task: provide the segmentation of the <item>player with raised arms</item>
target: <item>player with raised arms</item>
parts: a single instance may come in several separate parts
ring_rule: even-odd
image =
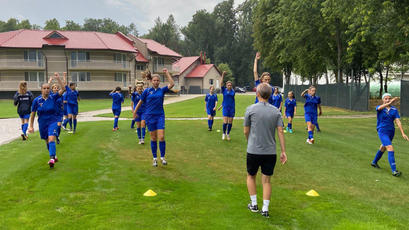
[[[305,98],[304,112],[305,112],[304,116],[307,124],[308,136],[306,143],[310,144],[314,144],[314,136],[313,136],[315,125],[313,125],[317,123],[318,114],[320,116],[322,115],[321,100],[319,96],[316,96],[316,87],[314,86],[310,86],[310,87],[302,92],[301,96]],[[317,108],[319,109],[319,113],[317,113]]]
[[[395,131],[395,122],[400,130],[402,136],[405,140],[409,141],[409,139],[404,132],[402,126],[398,109],[392,105],[399,98],[392,98],[391,94],[386,93],[382,96],[383,104],[376,107],[377,115],[377,130],[378,134],[381,144],[379,149],[374,159],[370,165],[376,168],[380,168],[377,163],[381,158],[383,154],[387,149],[388,153],[388,158],[390,166],[392,171],[392,175],[398,177],[401,175],[401,172],[397,170],[395,160],[394,153],[394,149],[392,145],[392,141],[394,137]]]
[[[45,140],[49,153],[50,159],[48,162],[50,168],[53,168],[55,163],[58,161],[56,154],[56,144],[55,142],[57,133],[58,125],[57,127],[58,119],[56,115],[57,109],[57,100],[60,98],[64,91],[64,85],[57,73],[55,73],[53,79],[56,79],[60,86],[60,90],[56,93],[50,93],[50,85],[47,83],[43,83],[41,87],[41,95],[34,99],[32,106],[32,111],[30,117],[29,133],[34,133],[34,120],[37,113],[38,118],[39,130],[41,139]]]
[[[56,143],[59,144],[60,144],[60,138],[61,129],[64,113],[64,101],[63,103],[64,97],[64,93],[63,96],[58,98],[56,101],[56,113],[55,115],[58,122],[57,123],[57,127]],[[51,90],[53,94],[59,93],[60,89],[59,85],[54,83],[54,84],[51,85]],[[66,74],[64,71],[64,86],[66,83]],[[49,86],[50,85],[53,79],[51,77],[48,82]]]
[[[145,111],[145,104],[142,104],[140,108],[137,113],[137,116],[133,118],[131,126],[132,129],[135,123],[136,123],[137,127],[137,133],[139,141],[139,144],[145,144],[144,140],[146,131],[146,123],[143,114]],[[142,96],[144,84],[142,80],[141,82],[137,82],[137,83],[134,89],[134,92],[131,93],[131,104],[132,112],[134,111],[136,107]]]
[[[205,100],[205,110],[208,116],[208,131],[212,131],[213,121],[214,123],[214,118],[216,114],[217,105],[218,101],[217,95],[214,91],[214,87],[213,85],[209,87],[210,92],[206,95]]]
[[[68,85],[68,81],[67,81],[65,89],[66,89],[67,107],[68,118],[68,122],[70,126],[70,130],[69,133],[75,133],[76,131],[77,124],[78,106],[78,101],[80,101],[79,93],[76,89],[76,83],[74,82],[69,83],[69,87]]]
[[[33,94],[29,91],[27,89],[27,82],[22,80],[19,84],[19,88],[15,95],[14,96],[14,105],[17,106],[17,113],[18,113],[21,120],[21,124],[22,134],[21,133],[22,140],[27,140],[28,137],[27,132],[28,127],[28,123],[30,116],[32,103],[34,98]]]
[[[270,85],[271,77],[270,73],[266,72],[263,72],[259,79],[258,70],[258,61],[261,57],[261,56],[260,52],[257,52],[254,61],[253,72],[255,84],[255,88],[256,87],[261,83],[266,83]],[[274,101],[273,100],[273,96],[272,94],[268,100],[269,103],[273,105]],[[258,99],[256,95],[255,103],[259,102],[258,101]]]
[[[163,71],[167,78],[169,82],[167,86],[160,88],[160,77],[158,74],[148,75],[147,80],[151,79],[152,87],[145,89],[142,95],[141,99],[138,103],[134,111],[134,117],[138,117],[138,112],[142,105],[142,104],[146,104],[145,111],[143,115],[145,119],[148,129],[150,133],[151,143],[151,150],[153,157],[153,166],[156,167],[158,166],[157,161],[157,142],[159,139],[159,146],[161,157],[161,161],[163,165],[167,165],[167,161],[165,159],[166,148],[165,135],[165,115],[163,107],[165,93],[170,92],[168,91],[174,87],[174,81],[171,75],[168,70],[164,67]]]

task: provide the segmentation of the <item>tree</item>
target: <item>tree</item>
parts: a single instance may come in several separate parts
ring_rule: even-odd
[[[168,47],[177,51],[180,49],[180,33],[179,28],[172,14],[170,14],[166,22],[162,22],[160,18],[158,17],[155,21],[155,25],[150,29],[148,34],[144,36],[144,37],[155,40],[156,41]]]
[[[44,30],[60,30],[60,25],[57,19],[55,18],[48,20],[45,22],[45,25]]]
[[[219,68],[220,72],[226,71],[226,74],[224,78],[224,82],[230,81],[234,82],[234,79],[232,71],[227,63],[221,63],[218,66],[218,70]]]
[[[70,31],[77,31],[82,30],[82,28],[80,24],[73,22],[75,21],[70,20],[66,20],[65,22],[65,26],[61,29],[63,30]]]

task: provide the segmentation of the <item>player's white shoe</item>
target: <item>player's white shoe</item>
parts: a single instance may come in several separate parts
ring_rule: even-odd
[[[165,158],[161,158],[162,165],[167,165],[167,160],[166,162]]]
[[[140,143],[141,141],[141,144],[145,144],[144,139],[141,139]]]
[[[153,164],[152,165],[153,167],[157,167],[158,166],[157,159],[153,159]]]
[[[138,143],[139,145],[142,144],[140,139]]]
[[[229,142],[231,139],[228,133],[226,136],[226,138]]]
[[[225,140],[226,138],[226,134],[223,133],[222,138],[222,140]]]
[[[312,145],[313,143],[313,141],[312,143],[310,139],[308,139],[307,138],[306,143]]]

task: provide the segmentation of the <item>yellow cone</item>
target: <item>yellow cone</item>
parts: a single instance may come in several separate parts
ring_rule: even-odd
[[[309,196],[316,197],[320,196],[315,190],[311,190],[307,192],[306,195]]]
[[[156,193],[150,189],[143,194],[145,196],[146,196],[150,197],[158,195]]]

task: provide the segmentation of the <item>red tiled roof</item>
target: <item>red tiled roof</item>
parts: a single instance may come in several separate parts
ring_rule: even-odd
[[[180,75],[184,72],[195,62],[201,57],[197,56],[193,56],[191,57],[183,57],[177,61],[172,64],[172,68],[179,71],[178,75]]]
[[[186,77],[187,78],[200,78],[204,77],[207,73],[214,65],[215,64],[203,64],[199,65],[190,72]]]
[[[111,34],[98,32],[78,31],[55,31],[59,34],[65,37],[65,39],[55,38],[49,38],[54,31],[34,30],[19,30],[10,32],[0,33],[0,47],[7,48],[41,48],[44,46],[51,46],[56,45],[63,46],[67,49],[81,49],[114,50],[130,52],[136,52],[136,51],[131,40],[121,33]]]
[[[161,44],[153,40],[149,39],[138,38],[138,39],[147,44],[147,48],[152,52],[155,52],[159,54],[159,55],[175,57],[182,57],[180,54]]]
[[[149,61],[144,57],[142,53],[138,52],[136,55],[135,60],[138,62],[144,62],[148,63]]]

